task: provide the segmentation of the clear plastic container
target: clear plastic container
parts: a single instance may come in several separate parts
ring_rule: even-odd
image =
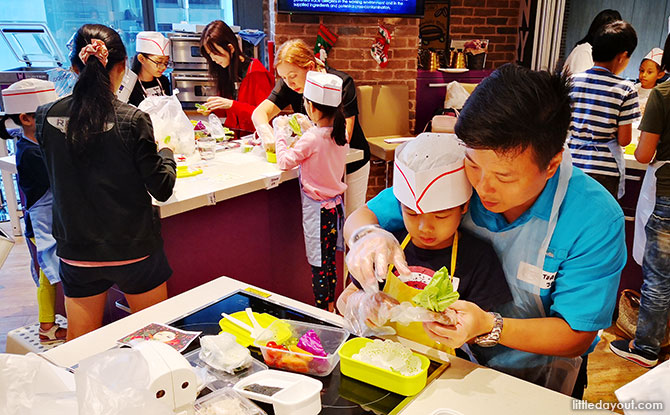
[[[184,355],[186,359],[193,367],[200,368],[206,368],[208,373],[218,380],[209,384],[212,389],[219,389],[219,388],[233,385],[243,378],[257,372],[268,369],[267,365],[254,358],[253,357],[251,366],[233,374],[218,370],[210,366],[200,359],[199,356],[200,348],[199,348]]]
[[[350,334],[342,328],[331,327],[290,320],[277,320],[261,333],[255,341],[255,345],[260,348],[265,362],[269,367],[318,376],[328,376],[339,362],[338,352]],[[274,348],[267,346],[268,342],[274,342],[287,347],[296,346],[298,339],[310,330],[314,330],[320,340],[324,350],[327,354],[326,358],[312,354]]]
[[[211,393],[197,400],[194,405],[196,414],[201,415],[267,415],[267,413],[253,403],[248,399],[234,391],[232,388],[226,388]]]

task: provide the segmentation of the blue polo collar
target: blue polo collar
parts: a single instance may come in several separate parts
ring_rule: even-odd
[[[536,201],[531,207],[512,223],[508,223],[502,214],[492,212],[484,208],[478,195],[475,190],[471,199],[470,209],[472,218],[475,224],[486,228],[492,232],[502,232],[522,225],[529,221],[532,216],[547,221],[550,219],[554,198],[557,189],[560,172],[560,167],[552,178],[547,181],[545,187]]]

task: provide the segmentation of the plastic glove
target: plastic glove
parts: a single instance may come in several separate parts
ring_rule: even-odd
[[[310,129],[310,128],[314,127],[314,125],[310,119],[309,118],[309,117],[304,114],[298,113],[297,113],[293,115],[298,122],[300,126],[303,133]]]
[[[409,302],[402,302],[401,304],[391,310],[390,321],[400,323],[398,324],[407,325],[413,322],[437,322],[445,326],[455,326],[457,322],[457,316],[455,311],[449,308],[446,309],[442,312],[438,313],[419,306],[414,306]]]
[[[292,131],[289,125],[290,116],[279,116],[274,119],[272,123],[273,127],[273,131],[275,140],[283,139],[287,143],[287,147],[291,142]]]
[[[368,232],[355,242],[349,246],[350,250],[346,257],[346,261],[349,271],[353,276],[361,285],[364,290],[373,293],[379,290],[378,283],[384,280],[388,271],[389,264],[393,263],[396,267],[402,276],[411,273],[405,259],[404,254],[396,238],[390,233],[380,228],[371,228]]]
[[[275,139],[273,131],[269,124],[264,124],[257,127],[256,131],[258,135],[262,142],[264,149],[267,151],[275,152]]]
[[[351,332],[359,336],[388,335],[395,334],[395,330],[391,327],[385,326],[389,320],[391,314],[391,310],[398,305],[398,301],[382,292],[372,293],[367,293],[361,290],[355,290],[343,298],[345,293],[338,300],[337,305],[345,320],[345,327]]]

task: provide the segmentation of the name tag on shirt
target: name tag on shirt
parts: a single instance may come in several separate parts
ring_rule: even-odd
[[[552,286],[557,274],[556,272],[552,273],[546,272],[534,265],[523,262],[521,262],[518,269],[517,275],[517,279],[528,283],[541,289],[548,289]]]
[[[452,284],[454,291],[457,291],[459,287],[460,280],[459,278],[454,276],[453,278],[452,276]]]

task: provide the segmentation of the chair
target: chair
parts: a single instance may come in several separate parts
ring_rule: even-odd
[[[386,166],[386,188],[389,183],[389,167],[394,158],[394,152],[399,143],[388,143],[383,140],[391,138],[413,137],[409,131],[409,93],[407,85],[366,85],[357,87],[357,96],[359,112],[358,120],[369,143],[371,154],[385,162]]]

